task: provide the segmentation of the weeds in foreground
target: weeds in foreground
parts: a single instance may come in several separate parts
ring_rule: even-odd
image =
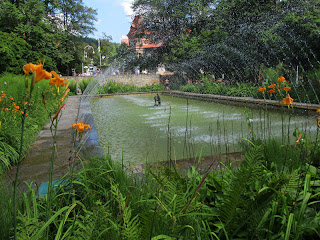
[[[18,234],[20,238],[43,239],[45,230],[49,229],[48,239],[212,239],[307,239],[319,237],[320,208],[319,179],[319,168],[313,165],[313,161],[305,162],[293,157],[290,164],[283,164],[285,160],[280,161],[276,158],[285,158],[280,142],[274,141],[259,145],[252,145],[238,168],[227,168],[223,171],[210,171],[201,174],[193,167],[185,174],[166,168],[156,171],[146,169],[142,177],[125,170],[121,165],[112,161],[109,157],[85,159],[82,169],[74,175],[73,181],[67,177],[63,179],[61,184],[53,189],[52,200],[52,215],[46,221],[45,214],[47,197],[37,198],[36,193],[31,188],[24,196],[19,213]],[[291,156],[300,156],[304,150],[299,147],[291,149]],[[280,147],[274,148],[277,143]]]

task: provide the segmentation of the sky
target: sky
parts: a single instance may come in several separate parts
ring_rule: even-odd
[[[126,36],[128,33],[132,22],[133,16],[133,12],[130,6],[133,0],[83,0],[84,5],[91,7],[97,10],[97,20],[95,23],[95,27],[97,30],[94,34],[89,36],[97,39],[102,37],[104,35],[101,33],[106,33],[107,36],[112,36],[112,42],[121,43],[121,36]]]

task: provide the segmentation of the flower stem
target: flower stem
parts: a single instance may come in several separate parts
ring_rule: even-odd
[[[23,145],[24,133],[24,129],[26,113],[26,109],[24,109],[24,114],[22,115],[22,119],[20,144],[19,155],[16,171],[15,179],[14,183],[13,196],[13,205],[14,217],[13,215],[14,221],[14,239],[16,240],[17,238],[17,196],[18,178],[19,174],[20,164],[22,160]]]
[[[53,140],[53,144],[51,158],[51,162],[49,174],[48,191],[48,201],[46,213],[47,217],[46,219],[48,222],[50,215],[51,210],[52,194],[53,188],[52,184],[53,180],[53,169],[55,156],[56,148],[56,138],[58,123],[58,118],[57,118],[53,120],[52,121],[51,125],[50,130],[51,128],[51,133],[53,132],[52,127],[53,125],[54,127],[54,133],[52,134]],[[48,238],[49,231],[49,227],[47,230],[47,236]],[[54,123],[55,120],[55,125]]]

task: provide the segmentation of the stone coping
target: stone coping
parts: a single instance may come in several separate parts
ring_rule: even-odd
[[[190,92],[174,91],[158,91],[154,92],[144,92],[122,93],[104,94],[92,95],[92,97],[106,97],[118,95],[122,95],[145,94],[153,94],[157,93],[169,96],[173,96],[180,97],[210,101],[215,101],[229,103],[244,105],[244,104],[249,105],[264,105],[270,107],[275,107],[277,108],[282,107],[287,108],[286,105],[281,104],[279,101],[274,100],[270,100],[258,99],[251,97],[238,97],[228,96],[209,94],[203,94]],[[315,111],[320,108],[320,104],[313,104],[294,102],[293,104],[293,108],[302,110],[306,110]]]
[[[255,104],[264,105],[270,105],[280,107],[285,107],[287,106],[282,104],[278,101],[274,100],[270,100],[258,99],[250,97],[236,97],[219,95],[209,94],[203,94],[187,92],[175,91],[171,91],[169,92],[164,92],[166,96],[167,94],[171,95],[185,97],[186,97],[209,100],[209,99],[227,101]],[[298,108],[306,110],[316,110],[320,108],[319,104],[297,103],[294,102],[293,105],[294,108]]]

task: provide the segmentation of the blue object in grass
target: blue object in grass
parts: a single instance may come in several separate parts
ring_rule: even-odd
[[[48,192],[48,182],[44,182],[42,183],[41,183],[39,188],[38,195],[40,197],[41,197],[45,196]],[[54,188],[62,184],[63,185],[64,185],[63,182],[63,180],[57,180],[52,182],[53,186],[53,188]]]

